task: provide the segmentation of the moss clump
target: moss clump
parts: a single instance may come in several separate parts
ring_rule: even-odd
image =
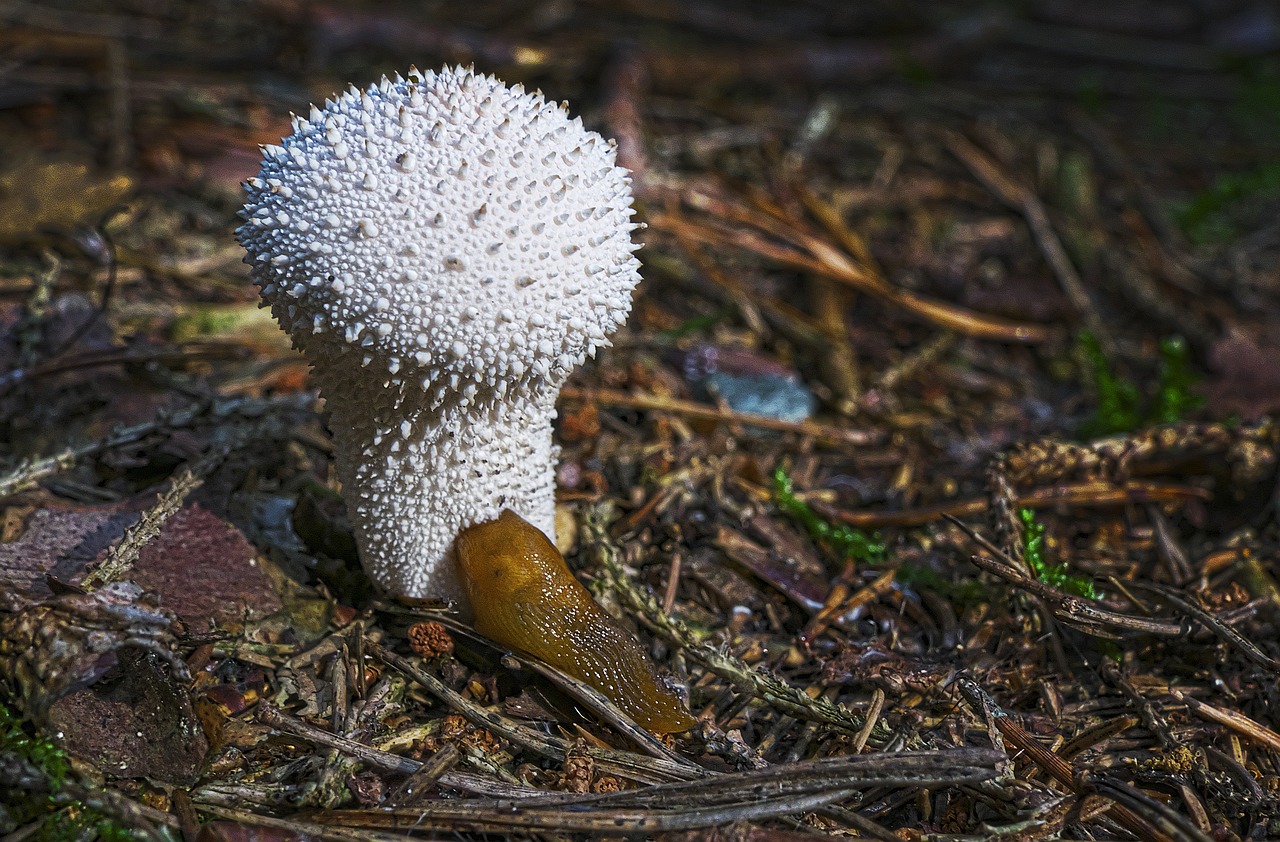
[[[1077,338],[1078,347],[1087,365],[1098,403],[1093,415],[1080,426],[1078,433],[1082,438],[1093,438],[1132,431],[1144,425],[1173,423],[1183,420],[1189,413],[1203,404],[1203,399],[1192,390],[1200,380],[1191,369],[1188,346],[1181,337],[1171,337],[1161,340],[1156,387],[1148,399],[1133,381],[1116,373],[1096,338],[1089,331],[1081,331]]]
[[[869,536],[848,526],[832,524],[820,516],[806,503],[795,495],[792,480],[786,470],[780,467],[774,473],[774,500],[778,507],[801,524],[813,540],[827,547],[842,560],[855,560],[878,565],[884,561],[886,548],[877,535]]]
[[[1066,565],[1049,563],[1045,556],[1044,526],[1036,518],[1034,511],[1029,508],[1021,508],[1018,513],[1023,529],[1022,549],[1024,557],[1037,579],[1059,590],[1093,600],[1100,595],[1093,582],[1089,577],[1072,573]]]
[[[1081,425],[1079,432],[1085,439],[1134,430],[1142,421],[1140,392],[1134,382],[1117,374],[1096,337],[1090,331],[1081,331],[1077,337],[1077,344],[1088,366],[1094,392],[1097,398],[1097,406],[1092,416]]]
[[[1160,367],[1158,377],[1158,385],[1151,414],[1151,421],[1162,424],[1180,422],[1190,413],[1204,404],[1204,398],[1192,390],[1200,378],[1191,370],[1188,344],[1180,337],[1170,337],[1160,341]]]
[[[37,842],[90,842],[95,839],[111,842],[132,842],[136,837],[131,831],[97,811],[79,802],[60,796],[70,778],[70,763],[65,751],[47,739],[29,733],[22,720],[4,704],[0,704],[0,753],[18,757],[39,775],[41,785],[0,793],[0,817],[17,827],[40,821],[39,829],[28,838]]]
[[[928,590],[947,597],[963,606],[978,605],[992,600],[992,589],[980,578],[968,577],[956,583],[945,578],[935,571],[923,565],[913,564],[904,564],[897,569],[896,583],[922,590]]]
[[[1247,171],[1219,176],[1211,185],[1177,209],[1176,220],[1188,237],[1196,244],[1205,245],[1226,243],[1237,237],[1240,228],[1248,222],[1238,217],[1260,210],[1266,201],[1273,200],[1280,192],[1280,162],[1269,161]]]
[[[15,755],[35,768],[46,783],[48,792],[42,793],[11,793],[12,800],[4,802],[9,820],[18,824],[28,823],[53,809],[52,797],[65,785],[70,769],[68,758],[62,750],[50,742],[28,734],[21,721],[8,707],[0,704],[0,752]]]

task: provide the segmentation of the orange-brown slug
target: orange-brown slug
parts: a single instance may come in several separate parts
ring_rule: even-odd
[[[508,509],[497,520],[471,526],[460,533],[455,546],[461,577],[474,611],[476,629],[495,641],[534,656],[597,689],[641,725],[653,732],[681,732],[696,724],[674,693],[665,686],[637,640],[595,602],[588,591],[570,572],[560,552],[542,532]]]

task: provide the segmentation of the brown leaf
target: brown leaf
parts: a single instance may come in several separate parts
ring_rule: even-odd
[[[20,526],[6,522],[6,531],[13,539],[0,544],[0,587],[38,599],[51,595],[45,577],[69,582],[79,577],[89,563],[120,536],[138,515],[122,503],[98,507],[50,507],[33,511]]]
[[[795,564],[793,559],[786,558],[755,542],[733,529],[723,526],[718,529],[713,542],[727,557],[774,587],[807,611],[815,611],[822,606],[828,587],[826,583],[811,572]]]
[[[238,625],[246,619],[261,617],[279,610],[282,604],[274,591],[270,579],[257,563],[257,552],[236,528],[195,503],[177,513],[165,525],[160,535],[143,549],[130,577],[144,588],[159,594],[163,604],[178,615],[193,632],[216,626]]]
[[[15,164],[0,175],[0,241],[14,241],[46,229],[66,230],[79,225],[96,225],[109,208],[119,203],[133,187],[132,179],[125,175],[104,176],[92,173],[86,164],[75,162],[34,163],[28,160]]]
[[[214,625],[234,625],[278,611],[282,607],[269,578],[257,564],[257,553],[237,529],[194,503],[173,516],[164,526],[160,535],[143,549],[128,578],[159,597],[161,604],[178,615],[192,631],[203,631]],[[37,599],[50,595],[46,577],[70,583],[76,583],[137,518],[136,501],[126,501],[109,506],[50,508],[33,511],[16,541],[0,544],[0,585]]]
[[[90,687],[70,694],[54,704],[47,715],[50,730],[61,735],[62,743],[71,753],[91,761],[109,775],[119,777],[138,777],[187,786],[196,780],[208,746],[186,694],[171,675],[158,668],[154,660],[132,649],[121,652],[119,665]]]

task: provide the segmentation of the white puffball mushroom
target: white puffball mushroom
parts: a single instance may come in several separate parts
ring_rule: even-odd
[[[451,552],[458,531],[512,509],[554,539],[554,401],[566,377],[627,318],[638,277],[629,174],[615,164],[614,146],[539,94],[460,67],[382,80],[363,90],[351,88],[295,122],[295,132],[276,146],[266,146],[260,175],[247,183],[247,201],[237,233],[264,301],[310,362],[331,414],[336,466],[366,571],[386,591],[414,597],[463,598]]]

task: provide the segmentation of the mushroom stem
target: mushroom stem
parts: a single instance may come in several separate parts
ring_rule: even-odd
[[[466,607],[466,593],[458,579],[452,548],[453,536],[472,524],[495,519],[505,509],[512,509],[554,540],[554,472],[559,449],[553,444],[554,392],[520,395],[463,406],[455,400],[433,409],[413,385],[402,380],[399,388],[384,386],[385,374],[365,368],[340,376],[349,365],[318,366],[315,372],[330,411],[330,424],[335,441],[335,466],[349,509],[363,564],[376,584],[390,592],[417,598],[432,597],[452,600]],[[364,377],[363,388],[353,388],[350,377]]]

